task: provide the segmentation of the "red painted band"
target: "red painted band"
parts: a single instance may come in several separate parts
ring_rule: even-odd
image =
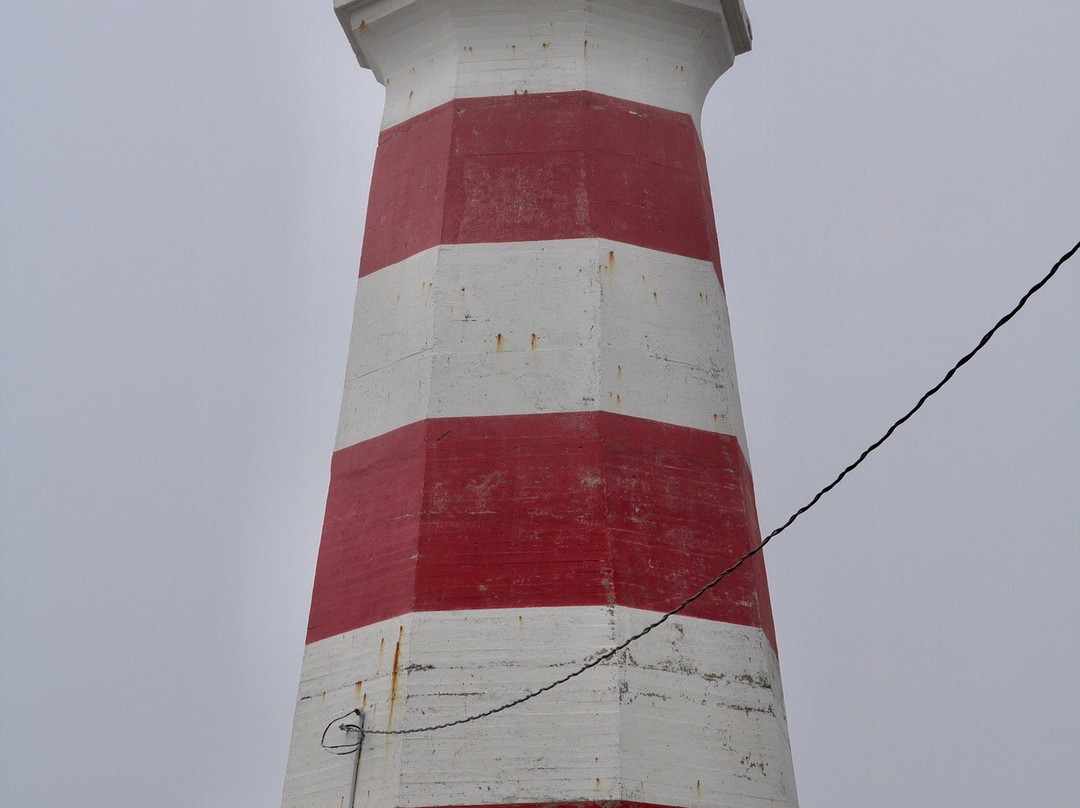
[[[760,539],[750,473],[735,437],[603,412],[435,419],[410,425],[335,452],[309,623],[308,643],[413,611],[617,604],[665,612],[731,563]],[[690,616],[761,627],[775,644],[764,566],[758,556],[683,613]]]
[[[599,237],[712,262],[720,274],[719,252],[704,155],[693,120],[685,114],[582,91],[564,93],[459,99],[421,114],[381,133],[373,174],[360,272],[363,276],[435,245]]]

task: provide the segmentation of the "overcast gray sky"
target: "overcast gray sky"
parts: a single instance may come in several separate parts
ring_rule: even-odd
[[[381,88],[357,65],[328,2],[4,2],[0,37],[0,585],[0,802],[5,806],[275,806],[280,795],[344,367],[368,183],[381,107]],[[762,528],[775,527],[930,386],[1080,235],[1080,5],[1073,1],[748,2],[756,42],[712,91],[703,122]],[[796,772],[803,808],[1070,806],[1080,791],[1080,586],[1080,259],[1074,260],[912,424],[767,552]]]

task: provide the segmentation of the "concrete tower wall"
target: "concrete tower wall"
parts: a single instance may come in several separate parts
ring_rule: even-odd
[[[725,567],[759,539],[708,185],[696,122],[706,91],[750,41],[741,3],[704,0],[375,0],[339,4],[338,13],[360,59],[388,89],[368,212],[351,347],[283,805],[342,808],[349,790],[352,761],[323,752],[317,738],[330,718],[361,706],[372,729],[404,729],[454,719],[498,705],[546,683],[643,626]],[[764,568],[756,559],[715,591],[613,660],[519,707],[479,721],[431,733],[366,738],[356,805],[390,808],[616,801],[671,806],[794,806],[796,801]]]

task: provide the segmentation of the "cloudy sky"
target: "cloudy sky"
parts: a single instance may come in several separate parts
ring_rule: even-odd
[[[274,807],[280,796],[339,399],[382,89],[357,65],[327,1],[141,3],[4,0],[0,37],[0,735],[0,803],[12,806]],[[775,527],[929,387],[1080,235],[1080,5],[1073,0],[912,0],[906,3],[748,0],[756,43],[712,91],[703,121],[762,527]],[[951,386],[851,479],[767,551],[796,772],[803,807],[1069,805],[1080,790],[1080,428],[1080,259],[1075,259]]]

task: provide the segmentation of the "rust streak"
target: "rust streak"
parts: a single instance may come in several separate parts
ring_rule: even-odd
[[[502,333],[498,333],[496,336],[496,348],[497,352],[502,352],[504,347],[504,338]]]
[[[536,333],[531,333],[531,342],[530,346],[532,350],[535,350],[537,346],[538,337]]]
[[[609,251],[606,263],[602,263],[598,265],[598,272],[601,276],[605,273],[613,277],[615,270],[615,256],[614,251]]]
[[[398,693],[398,688],[400,668],[400,654],[403,635],[403,626],[399,626],[398,638],[396,642],[391,674],[390,695],[387,724],[388,728],[392,726],[393,715]]]

